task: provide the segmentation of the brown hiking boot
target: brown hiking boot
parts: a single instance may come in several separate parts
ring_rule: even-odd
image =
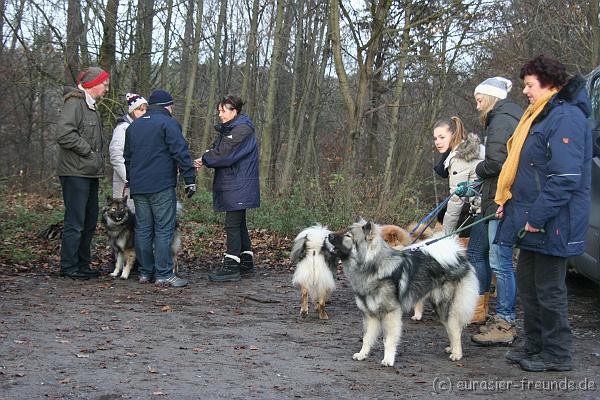
[[[485,324],[480,326],[479,329],[479,333],[484,333],[495,327],[495,326],[500,318],[501,320],[501,318],[495,315],[488,315],[488,319],[485,322]]]
[[[488,315],[489,297],[489,293],[487,293],[478,296],[477,303],[475,309],[474,315],[469,323],[472,324],[482,324],[486,322]]]
[[[515,339],[517,337],[516,326],[505,320],[494,315],[493,321],[485,332],[476,334],[471,337],[471,340],[476,343],[484,346],[503,345],[510,345]]]

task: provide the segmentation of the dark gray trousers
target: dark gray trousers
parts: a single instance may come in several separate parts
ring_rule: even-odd
[[[99,208],[98,196],[99,184],[99,179],[69,176],[60,176],[65,209],[64,214],[64,226],[61,244],[60,259],[60,272],[72,273],[82,268],[89,267],[91,256],[91,245],[98,218]]]
[[[547,255],[520,249],[517,270],[517,286],[524,313],[524,325],[527,347],[541,349],[542,357],[549,360],[570,361],[571,357],[571,332],[568,320],[568,309],[567,290],[565,280],[567,268],[566,258]]]
[[[227,243],[227,254],[233,255],[239,257],[242,251],[251,251],[251,243],[246,223],[246,210],[227,211],[225,217],[225,229],[227,237],[226,241]]]

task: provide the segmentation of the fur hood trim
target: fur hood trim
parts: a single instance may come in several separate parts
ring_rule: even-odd
[[[84,99],[85,101],[86,96],[84,92],[79,89],[75,87],[72,87],[68,86],[64,88],[63,94],[63,98],[64,102],[65,102],[71,98],[77,98]]]
[[[470,161],[481,158],[480,155],[481,150],[480,145],[480,140],[478,136],[473,133],[469,133],[467,139],[464,141],[456,148],[455,157],[462,159],[466,161]]]

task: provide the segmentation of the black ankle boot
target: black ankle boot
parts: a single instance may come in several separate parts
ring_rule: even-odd
[[[253,261],[253,253],[250,251],[243,251],[240,257],[240,272],[242,275],[246,274],[250,274],[254,273],[255,269]]]
[[[240,269],[240,265],[239,258],[228,254],[226,254],[223,260],[223,264],[220,270],[214,274],[209,275],[209,280],[215,282],[232,282],[241,280]]]

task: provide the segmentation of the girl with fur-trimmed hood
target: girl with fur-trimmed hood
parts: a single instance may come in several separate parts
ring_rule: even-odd
[[[479,139],[475,134],[467,132],[462,121],[459,117],[455,116],[448,119],[440,119],[434,126],[433,136],[436,149],[444,155],[443,161],[433,169],[443,176],[447,174],[449,181],[449,190],[452,194],[460,182],[476,180],[477,176],[474,169],[483,158],[484,152]],[[449,200],[443,220],[444,233],[448,234],[456,230],[463,205],[470,200],[453,195]]]

